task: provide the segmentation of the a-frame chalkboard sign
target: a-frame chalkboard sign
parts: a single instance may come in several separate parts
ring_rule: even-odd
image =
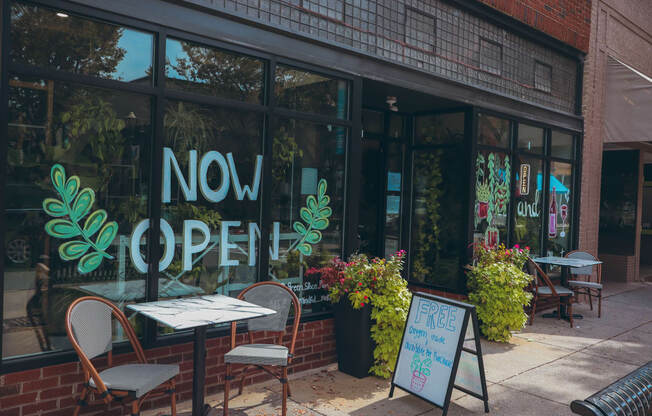
[[[453,387],[483,401],[485,412],[489,412],[487,389],[475,306],[443,297],[418,292],[413,294],[389,394],[391,399],[395,386],[417,396],[444,410],[443,416],[447,414]]]

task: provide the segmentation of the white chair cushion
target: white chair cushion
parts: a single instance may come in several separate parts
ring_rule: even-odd
[[[574,292],[566,287],[555,285],[554,288],[558,295],[563,296],[573,296]],[[538,293],[541,295],[552,295],[552,292],[550,288],[546,286],[543,286],[538,288]]]
[[[179,365],[150,364],[128,364],[114,367],[105,370],[99,373],[101,379],[109,390],[122,390],[135,392],[136,397],[140,397],[149,392],[174,377],[179,373]],[[90,384],[94,388],[96,386],[91,377]]]
[[[280,345],[272,344],[246,344],[237,347],[226,353],[224,357],[225,363],[238,364],[271,365],[286,366],[288,361],[288,348]]]
[[[603,285],[599,283],[595,282],[591,282],[578,280],[571,280],[567,283],[571,286],[577,287],[581,287],[595,289],[602,289]]]

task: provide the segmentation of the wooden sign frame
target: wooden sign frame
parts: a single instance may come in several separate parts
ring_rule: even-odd
[[[423,400],[443,410],[442,416],[446,416],[449,408],[453,387],[483,401],[485,413],[489,413],[488,396],[481,346],[479,335],[479,328],[475,306],[462,302],[422,292],[413,293],[408,312],[408,319],[414,303],[415,298],[424,298],[441,303],[457,307],[464,310],[464,316],[452,367],[443,405],[437,404],[423,396],[395,384],[395,380],[400,356],[402,351],[408,324],[407,319],[401,340],[401,346],[397,360],[397,367],[393,373],[389,397],[392,399],[395,387],[421,398]],[[477,356],[478,369],[481,381],[482,395],[470,390],[455,384],[455,381],[462,351]],[[475,350],[469,348],[464,346],[464,341],[469,341],[472,339],[466,339],[467,329],[470,320],[473,327]]]

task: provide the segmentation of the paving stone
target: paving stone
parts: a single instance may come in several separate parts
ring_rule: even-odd
[[[585,350],[583,352],[635,365],[641,366],[652,360],[652,332],[648,332],[635,329],[611,339],[600,342],[591,346]]]

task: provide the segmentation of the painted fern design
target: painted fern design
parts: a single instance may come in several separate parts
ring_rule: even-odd
[[[46,198],[43,202],[43,208],[46,213],[55,218],[45,223],[45,230],[50,236],[61,239],[76,238],[62,244],[59,248],[59,254],[62,260],[68,261],[80,259],[77,268],[80,273],[87,273],[97,269],[104,258],[113,259],[106,251],[113,241],[118,231],[118,225],[114,220],[105,224],[108,216],[105,210],[101,209],[95,211],[88,215],[95,201],[95,192],[89,188],[84,188],[79,192],[80,180],[78,176],[72,176],[66,180],[65,169],[59,163],[51,167],[51,181],[61,200],[53,198]],[[86,217],[83,227],[79,223]],[[92,238],[97,232],[97,236],[94,241]]]
[[[330,197],[326,195],[327,183],[325,179],[321,179],[318,184],[318,191],[317,196],[309,195],[306,199],[306,207],[300,208],[300,216],[303,221],[294,221],[293,228],[301,237],[295,244],[295,249],[305,256],[311,255],[313,250],[312,245],[319,243],[322,238],[321,230],[325,230],[329,224],[329,218],[332,213],[332,209],[328,206],[330,202]]]

